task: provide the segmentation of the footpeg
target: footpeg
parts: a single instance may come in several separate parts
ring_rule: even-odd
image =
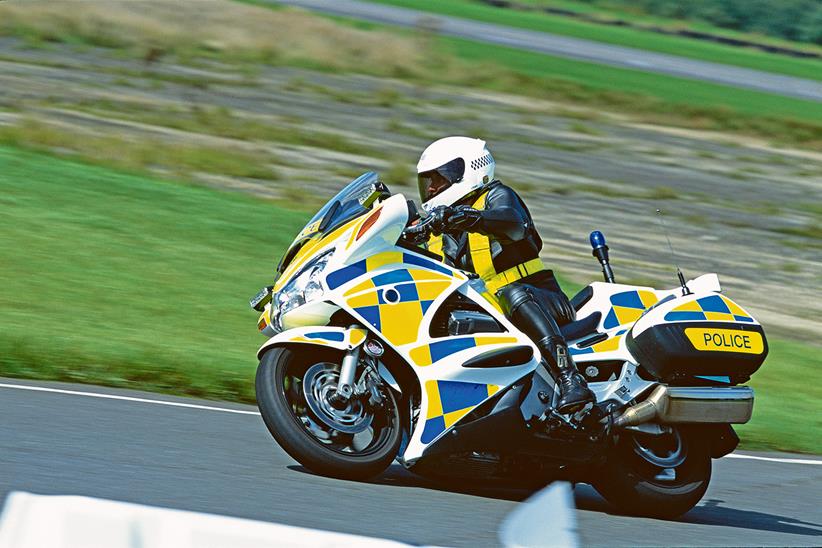
[[[593,404],[587,403],[581,409],[573,413],[568,414],[564,414],[553,408],[546,410],[538,420],[537,422],[544,425],[547,433],[560,427],[566,427],[575,431],[584,430],[583,426],[583,422],[589,418],[594,407]]]
[[[549,414],[553,418],[558,420],[562,423],[576,431],[580,427],[572,420],[568,416],[560,414],[559,412],[554,409],[552,409]]]

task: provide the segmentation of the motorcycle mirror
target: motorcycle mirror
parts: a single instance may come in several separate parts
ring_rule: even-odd
[[[370,208],[375,201],[379,200],[383,200],[390,196],[391,194],[387,186],[380,181],[378,181],[370,186],[362,195],[358,197],[358,200],[361,205],[366,208]]]

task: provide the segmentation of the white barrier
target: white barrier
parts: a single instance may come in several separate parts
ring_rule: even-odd
[[[507,547],[550,547],[573,548],[579,546],[572,487],[569,483],[556,482],[535,494],[520,505],[506,517],[499,531],[500,542]]]
[[[0,519],[0,548],[229,548],[318,547],[401,548],[409,545],[391,540],[318,530],[273,523],[78,496],[48,496],[14,491],[9,495]],[[511,547],[537,547],[541,546],[574,547],[578,546],[571,488],[568,483],[555,483],[518,506],[504,521],[499,532],[501,544]]]
[[[229,517],[147,506],[78,496],[44,496],[15,491],[8,498],[0,523],[0,548],[258,548],[291,547],[333,547],[396,548],[409,546],[394,541]]]

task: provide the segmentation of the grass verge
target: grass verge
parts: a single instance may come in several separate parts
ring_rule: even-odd
[[[776,339],[769,340],[770,354],[764,365],[752,378],[750,385],[756,390],[756,398],[752,420],[747,424],[735,427],[742,440],[742,446],[747,449],[761,449],[787,451],[799,451],[818,454],[822,454],[822,438],[818,435],[822,428],[822,372],[819,367],[820,347],[804,343]]]
[[[352,72],[406,79],[420,85],[445,84],[483,88],[627,113],[638,120],[753,135],[772,141],[813,148],[822,146],[822,104],[725,86],[566,59],[450,37],[439,37],[423,30],[410,31],[338,18],[331,19],[289,9],[271,9],[230,1],[209,1],[209,10],[201,10],[192,3],[155,2],[147,3],[83,3],[69,13],[53,3],[33,0],[25,5],[0,3],[0,35],[19,36],[31,45],[46,47],[51,43],[104,47],[151,65],[170,59],[178,63],[201,64],[205,61],[220,61],[222,70],[249,70],[262,65],[295,66],[334,72]],[[377,105],[397,99],[376,97]]]
[[[440,37],[441,42],[448,52],[477,66],[485,63],[495,67],[506,67],[509,72],[491,71],[489,77],[484,77],[485,70],[476,70],[475,80],[486,87],[508,90],[517,88],[526,93],[558,96],[574,102],[600,105],[624,112],[639,113],[670,120],[680,119],[684,124],[715,124],[717,128],[757,130],[759,123],[781,123],[799,128],[806,124],[810,127],[822,121],[822,103],[782,97],[777,95],[687,79],[555,57],[543,54],[456,38]]]
[[[273,262],[309,215],[245,196],[144,177],[0,146],[0,268],[4,282],[0,287],[0,310],[4,311],[0,340],[0,375],[90,383],[245,402],[253,402],[254,351],[262,341],[255,329],[255,315],[246,308],[246,298],[272,277]],[[759,391],[753,423],[740,429],[745,447],[822,453],[819,437],[822,372],[816,367],[818,347],[772,340],[772,355],[752,383]],[[576,289],[573,284],[563,283],[569,293]]]
[[[581,2],[577,0],[516,0],[513,4],[533,9],[554,10],[558,9],[580,16],[589,17],[592,23],[616,25],[620,21],[624,21],[642,30],[693,31],[720,37],[747,42],[761,46],[771,46],[779,48],[815,53],[822,53],[822,45],[806,41],[785,38],[772,34],[763,34],[768,29],[748,30],[738,30],[713,23],[694,14],[670,13],[666,14],[647,5],[637,6],[631,2],[588,0]],[[782,11],[783,16],[788,12]],[[756,25],[748,25],[749,28]]]
[[[725,45],[693,39],[666,35],[634,28],[603,25],[537,11],[521,11],[482,4],[469,0],[370,0],[380,3],[514,27],[569,36],[725,64],[822,81],[822,60],[797,58],[750,49]]]
[[[64,155],[78,156],[84,160],[95,164],[133,171],[160,171],[176,177],[186,177],[201,173],[218,174],[229,177],[248,178],[275,181],[280,178],[270,163],[277,160],[268,152],[185,143],[159,144],[148,136],[141,140],[137,140],[104,132],[92,135],[87,133],[79,137],[77,131],[71,131],[33,119],[24,119],[18,126],[0,126],[0,144],[8,145]]]
[[[247,307],[247,298],[273,276],[273,262],[308,216],[242,195],[171,183],[8,148],[0,148],[0,270],[4,281],[0,290],[3,329],[0,333],[0,371],[1,375],[91,383],[249,402],[253,401],[254,351],[261,340],[254,326],[255,316]]]
[[[416,77],[418,82],[463,85],[594,107],[625,114],[643,122],[756,136],[774,142],[816,149],[822,146],[822,103],[683,78],[597,64],[448,36],[423,37],[420,44],[428,54],[430,69],[425,75]],[[390,27],[334,16],[335,21],[361,29],[382,30]],[[400,35],[403,29],[394,29]]]

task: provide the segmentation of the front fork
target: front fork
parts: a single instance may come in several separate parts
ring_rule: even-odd
[[[384,348],[378,340],[369,338],[366,331],[360,325],[353,325],[348,329],[359,331],[361,336],[346,353],[342,360],[338,382],[335,392],[328,397],[329,403],[338,410],[344,410],[352,399],[368,395],[368,402],[372,405],[379,405],[384,400],[379,387],[384,386],[393,388],[396,392],[401,393],[401,388],[391,373],[379,359],[384,353]],[[364,367],[363,374],[358,383],[358,370],[361,363]]]
[[[336,391],[328,398],[331,405],[338,409],[343,409],[348,403],[353,393],[360,353],[360,346],[358,345],[346,353],[342,361],[338,385]]]

